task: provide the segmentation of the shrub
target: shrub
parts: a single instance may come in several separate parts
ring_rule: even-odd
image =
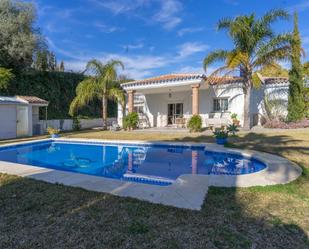
[[[232,121],[233,120],[237,120],[237,116],[238,116],[236,113],[232,113],[231,116]]]
[[[213,133],[216,138],[220,139],[227,138],[229,133],[230,132],[223,129],[216,129]]]
[[[202,119],[200,115],[193,115],[190,119],[188,123],[188,127],[190,130],[190,132],[197,132],[201,131],[202,125]]]
[[[130,129],[128,130],[136,129],[138,125],[139,117],[137,113],[136,112],[132,112],[128,114],[124,119],[124,124],[123,122],[124,129]]]
[[[59,131],[61,130],[50,127],[48,127],[47,130],[47,132],[49,135],[58,134],[61,132]]]
[[[79,131],[81,128],[80,122],[77,116],[76,118],[74,115],[73,119],[72,126],[73,131]]]

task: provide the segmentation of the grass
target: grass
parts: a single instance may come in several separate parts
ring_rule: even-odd
[[[38,181],[0,174],[0,248],[309,248],[308,236],[309,232],[309,130],[293,130],[293,131],[258,133],[240,133],[238,137],[231,138],[229,146],[254,149],[281,155],[298,164],[304,169],[303,175],[297,180],[289,184],[264,187],[240,188],[210,188],[207,198],[200,212],[180,209],[158,205],[127,198],[121,198],[106,194],[91,192],[82,189],[50,184]],[[68,137],[114,139],[160,140],[209,142],[214,141],[212,137],[201,134],[155,134],[131,132],[98,132],[67,133]]]

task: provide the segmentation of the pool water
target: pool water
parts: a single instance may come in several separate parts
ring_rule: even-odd
[[[48,168],[111,178],[130,181],[161,185],[168,185],[174,182],[179,176],[184,174],[221,175],[238,175],[254,173],[265,168],[265,164],[252,158],[247,158],[240,155],[225,153],[208,151],[202,146],[194,146],[144,145],[122,144],[92,143],[60,141],[54,141],[39,142],[13,146],[9,146],[0,148],[0,161],[5,161]]]

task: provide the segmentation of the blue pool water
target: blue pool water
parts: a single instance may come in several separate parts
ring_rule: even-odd
[[[117,179],[162,185],[169,185],[178,177],[183,174],[200,174],[207,175],[211,174],[238,175],[247,174],[259,171],[267,167],[263,163],[257,160],[233,154],[206,151],[204,147],[200,146],[191,147],[187,146],[147,145],[116,144],[93,143],[58,141],[54,141],[50,141],[40,142],[0,148],[0,161],[5,161],[54,169],[74,172]]]

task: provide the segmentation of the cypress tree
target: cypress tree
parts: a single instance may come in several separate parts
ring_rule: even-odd
[[[59,68],[61,72],[64,72],[65,70],[64,66],[64,62],[62,61],[61,60],[60,67],[61,68]]]
[[[289,80],[290,84],[289,87],[288,110],[288,118],[287,116],[288,121],[298,121],[304,118],[305,101],[304,100],[304,86],[303,67],[301,63],[301,40],[298,27],[298,17],[297,13],[294,13],[294,24],[293,37],[291,45],[292,50],[291,61],[291,69],[289,72]]]

